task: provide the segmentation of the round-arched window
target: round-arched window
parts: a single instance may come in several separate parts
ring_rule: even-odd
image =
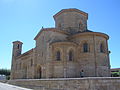
[[[60,51],[57,51],[56,54],[56,60],[59,61],[61,60],[61,55]]]
[[[69,61],[73,61],[73,56],[74,58],[73,54],[73,51],[71,49],[69,52]]]
[[[83,52],[88,52],[88,45],[89,44],[85,43],[83,45]]]
[[[104,49],[104,44],[102,42],[100,45],[100,51],[102,54],[105,50]]]

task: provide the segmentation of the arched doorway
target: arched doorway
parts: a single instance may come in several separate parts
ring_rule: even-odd
[[[26,79],[27,79],[27,65],[25,64],[23,64],[23,77],[21,78]]]
[[[42,73],[41,66],[38,66],[37,69],[37,78],[40,79],[42,75]]]

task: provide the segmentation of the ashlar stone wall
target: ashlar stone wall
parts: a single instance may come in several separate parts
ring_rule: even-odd
[[[104,78],[98,77],[91,78],[87,77],[89,78],[66,78],[62,79],[64,78],[52,79],[38,79],[34,80],[36,79],[30,80],[11,80],[7,83],[11,84],[24,87],[29,88],[36,90],[120,90],[120,78],[110,78],[112,77],[107,78],[106,76],[106,78],[102,77]]]

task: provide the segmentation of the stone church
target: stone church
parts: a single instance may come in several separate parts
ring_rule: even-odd
[[[35,36],[34,40],[36,41],[36,46],[30,50],[22,54],[21,55],[22,49],[22,44],[24,44],[20,41],[14,41],[13,44],[12,64],[11,69],[11,79],[31,79],[50,78],[79,78],[80,76],[80,72],[83,71],[85,77],[106,77],[110,76],[110,62],[109,57],[108,42],[109,36],[103,33],[99,32],[94,32],[90,30],[88,30],[87,26],[88,14],[80,10],[76,9],[63,9],[53,16],[55,21],[55,28],[42,28],[39,33]]]

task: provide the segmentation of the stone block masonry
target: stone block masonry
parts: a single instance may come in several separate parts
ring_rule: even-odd
[[[116,77],[118,78],[113,77],[115,78],[111,77],[87,77],[83,78],[64,78],[48,79],[21,79],[15,80],[11,80],[7,83],[11,84],[24,87],[29,88],[36,90],[120,90],[120,78]]]
[[[110,77],[110,62],[109,55],[108,42],[109,36],[106,34],[99,32],[95,32],[87,29],[87,26],[88,14],[80,10],[76,9],[72,8],[74,9],[64,9],[60,11],[56,14],[54,16],[55,23],[55,27],[51,28],[42,28],[39,33],[35,36],[34,41],[35,39],[35,47],[28,51],[24,53],[20,53],[22,52],[22,44],[24,44],[20,41],[14,41],[13,44],[12,62],[11,69],[11,80],[16,79],[29,79],[58,78],[79,78],[80,76],[81,71],[84,71],[84,76],[87,77]]]

